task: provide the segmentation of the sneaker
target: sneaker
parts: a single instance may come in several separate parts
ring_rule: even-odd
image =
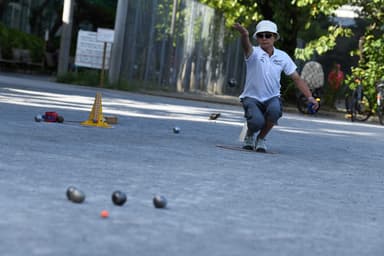
[[[265,152],[267,151],[266,140],[261,138],[257,138],[256,143],[256,151],[261,152]]]
[[[254,138],[253,136],[245,136],[244,141],[243,149],[252,150],[253,150],[255,145]]]

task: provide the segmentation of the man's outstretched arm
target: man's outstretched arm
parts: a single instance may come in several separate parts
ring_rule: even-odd
[[[241,41],[245,56],[248,58],[252,53],[253,50],[252,45],[249,38],[249,34],[248,30],[238,23],[233,24],[233,28],[239,32],[240,34]]]

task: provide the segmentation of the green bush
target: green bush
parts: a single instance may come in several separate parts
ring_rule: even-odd
[[[44,40],[36,36],[29,34],[23,32],[15,29],[7,28],[4,24],[0,23],[0,47],[2,52],[3,58],[12,59],[12,48],[19,48],[26,49],[30,50],[32,59],[34,61],[39,61],[43,58],[44,50]]]
[[[75,84],[87,86],[91,86],[94,87],[99,86],[100,82],[100,74],[98,70],[90,69],[81,69],[81,70],[74,72],[69,72],[63,75],[58,76],[56,81],[62,83]]]

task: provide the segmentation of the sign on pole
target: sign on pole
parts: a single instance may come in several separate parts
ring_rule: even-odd
[[[109,43],[113,43],[114,37],[114,30],[111,29],[99,28],[97,30],[97,41],[99,41]]]
[[[98,69],[103,69],[103,61],[104,63],[104,69],[109,69],[109,60],[111,53],[111,44],[107,44],[106,48],[104,53],[104,41],[97,41],[98,33],[96,32],[81,30],[79,30],[77,44],[75,60],[75,65],[78,66],[93,68]],[[101,34],[101,37],[109,39],[108,33],[104,34]],[[103,57],[105,54],[105,60]]]
[[[102,65],[100,77],[100,87],[103,87],[104,83],[104,75],[106,67],[106,52],[108,44],[109,43],[113,43],[114,35],[114,31],[110,29],[108,29],[98,28],[97,33],[97,40],[101,42],[103,42],[104,46],[103,50]],[[109,60],[108,63],[109,65]]]

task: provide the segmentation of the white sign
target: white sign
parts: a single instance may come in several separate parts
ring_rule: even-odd
[[[113,43],[114,39],[114,30],[110,29],[98,28],[97,31],[97,40],[100,41],[104,42]]]
[[[75,61],[75,65],[78,66],[87,67],[91,68],[102,69],[103,57],[104,46],[104,42],[98,41],[96,32],[87,31],[83,30],[79,30],[78,35],[76,52]],[[111,52],[111,44],[107,43],[105,58],[105,62],[104,69],[109,69],[109,63]]]

